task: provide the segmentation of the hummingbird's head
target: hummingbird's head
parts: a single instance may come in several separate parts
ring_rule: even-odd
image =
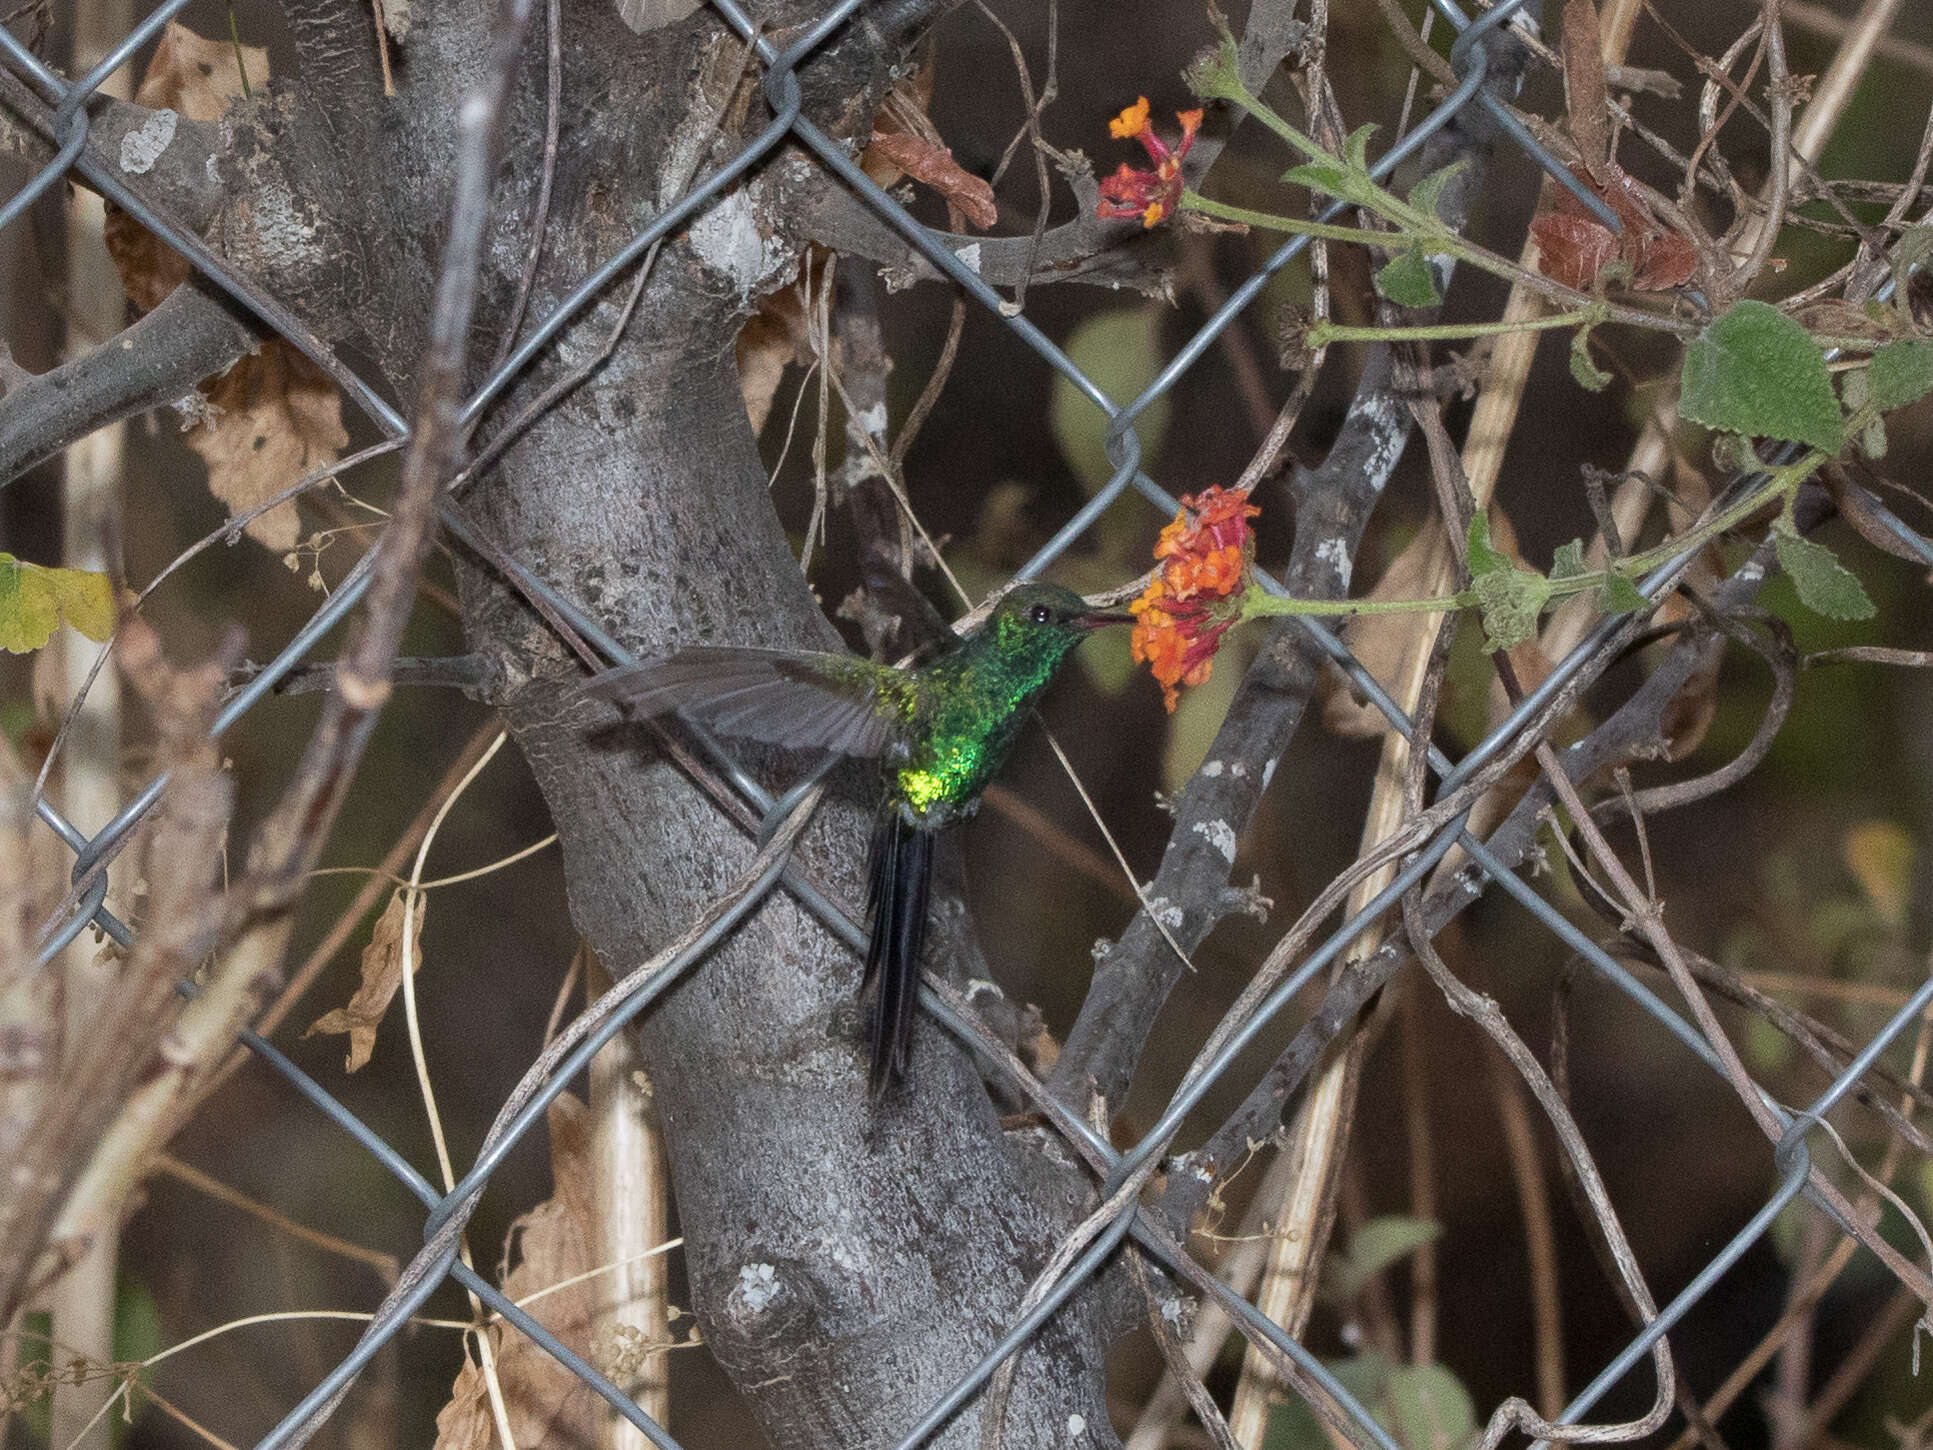
[[[1014,587],[999,599],[991,612],[988,623],[1016,636],[1032,632],[1068,634],[1077,639],[1097,628],[1134,622],[1131,614],[1095,610],[1079,595],[1061,586],[1042,582],[1027,582]]]
[[[1004,648],[1029,655],[1043,654],[1058,658],[1094,630],[1108,625],[1133,622],[1133,615],[1095,610],[1074,591],[1048,583],[1030,582],[1015,586],[996,602],[984,626]]]

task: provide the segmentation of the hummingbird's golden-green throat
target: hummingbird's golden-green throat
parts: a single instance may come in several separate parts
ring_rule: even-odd
[[[902,670],[847,655],[726,648],[697,648],[601,674],[588,688],[641,715],[682,710],[717,732],[797,748],[816,748],[882,759],[886,792],[873,838],[869,875],[870,937],[862,991],[869,995],[870,1089],[876,1097],[905,1068],[914,1024],[934,832],[973,813],[982,792],[1000,770],[1028,714],[1071,650],[1096,627],[1132,621],[1129,615],[1095,611],[1075,593],[1055,585],[1027,582],[1003,595],[980,626],[918,669]]]

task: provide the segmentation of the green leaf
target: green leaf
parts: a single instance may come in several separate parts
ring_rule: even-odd
[[[1768,304],[1748,299],[1740,302],[1708,326],[1689,346],[1684,364],[1679,412],[1689,419],[1715,429],[1805,443],[1834,455],[1845,445],[1844,421],[1820,347],[1801,326]]]
[[[1376,1274],[1441,1236],[1442,1226],[1432,1220],[1390,1215],[1367,1220],[1351,1237],[1347,1253],[1339,1256],[1332,1255],[1326,1287],[1336,1301],[1346,1303],[1354,1299]]]
[[[1075,327],[1065,346],[1072,361],[1111,398],[1134,398],[1155,378],[1160,366],[1161,313],[1152,305],[1118,308],[1099,313]],[[1104,441],[1109,420],[1084,393],[1056,373],[1050,392],[1050,427],[1063,456],[1087,494],[1096,493],[1115,472],[1105,455]],[[1102,553],[1125,564],[1127,555],[1143,548],[1143,523],[1127,510],[1107,510],[1096,523]],[[1153,469],[1171,416],[1172,402],[1165,396],[1157,399],[1135,419],[1144,469]]]
[[[1552,592],[1550,581],[1542,575],[1518,566],[1490,545],[1487,518],[1480,509],[1472,517],[1468,533],[1469,561],[1485,634],[1485,650],[1492,651],[1511,648],[1535,635],[1537,621]]]
[[[1877,611],[1857,577],[1841,565],[1830,548],[1783,528],[1775,531],[1775,546],[1779,564],[1791,581],[1803,605],[1826,618],[1845,620],[1871,619]]]
[[[1590,355],[1588,344],[1590,330],[1587,326],[1573,334],[1569,354],[1569,363],[1571,374],[1580,387],[1592,392],[1602,392],[1615,379],[1612,374],[1597,367]]]
[[[1477,1425],[1472,1397],[1454,1375],[1440,1364],[1395,1366],[1389,1371],[1386,1390],[1396,1435],[1406,1450],[1459,1450],[1477,1436]]]
[[[1469,565],[1473,578],[1514,567],[1509,557],[1495,549],[1491,542],[1487,514],[1479,508],[1473,513],[1468,526],[1466,537]]]
[[[1392,303],[1405,308],[1425,308],[1437,305],[1442,299],[1426,255],[1419,249],[1412,249],[1402,253],[1373,275],[1375,290]]]
[[[1368,171],[1367,147],[1371,136],[1377,129],[1376,123],[1368,123],[1351,132],[1344,142],[1344,158],[1351,170],[1364,173]]]
[[[1628,577],[1614,571],[1607,571],[1604,585],[1597,593],[1596,603],[1601,612],[1612,615],[1643,611],[1651,608],[1651,603]]]
[[[1548,577],[1554,582],[1582,577],[1591,572],[1584,562],[1584,547],[1581,539],[1575,539],[1557,548],[1553,556],[1553,561]]]
[[[1747,1018],[1742,1055],[1755,1074],[1770,1074],[1787,1066],[1794,1055],[1794,1045],[1790,1037],[1768,1020],[1755,1014]]]
[[[105,573],[43,567],[18,560],[12,554],[0,553],[0,648],[12,653],[28,653],[44,646],[63,620],[93,640],[104,641],[111,633],[116,622],[112,586]]]
[[[164,1346],[161,1318],[153,1296],[143,1283],[122,1275],[116,1285],[112,1339],[114,1360],[123,1365],[137,1364],[154,1357]],[[126,1441],[132,1428],[118,1414],[113,1417],[112,1443],[118,1447]],[[155,1371],[151,1368],[139,1370],[137,1378],[142,1385],[152,1384]]]
[[[1892,249],[1892,259],[1897,303],[1903,312],[1906,306],[1910,274],[1915,267],[1933,255],[1933,226],[1922,225],[1909,228],[1900,234]]]
[[[1180,704],[1168,719],[1168,731],[1162,753],[1161,769],[1162,789],[1171,793],[1177,791],[1190,779],[1208,757],[1248,668],[1250,648],[1248,635],[1239,631],[1225,639],[1207,681],[1181,692]],[[1124,638],[1128,631],[1111,631]]]
[[[1331,161],[1311,161],[1295,166],[1284,173],[1281,179],[1285,183],[1303,186],[1313,191],[1346,198],[1350,188],[1349,175],[1343,166]]]
[[[1862,431],[1860,437],[1860,448],[1869,458],[1876,461],[1884,458],[1888,450],[1888,441],[1883,417],[1875,417]]]
[[[1409,192],[1406,199],[1411,207],[1439,220],[1438,206],[1441,198],[1450,181],[1467,165],[1467,161],[1458,161],[1429,174],[1419,180]]]
[[[1876,352],[1866,372],[1871,400],[1883,413],[1917,401],[1933,389],[1933,342],[1905,340],[1889,344]]]

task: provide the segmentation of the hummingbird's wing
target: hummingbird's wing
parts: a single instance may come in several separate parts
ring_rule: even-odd
[[[682,710],[717,732],[793,748],[819,748],[854,756],[878,756],[894,738],[910,715],[912,684],[902,672],[850,655],[734,648],[693,647],[673,655],[603,672],[588,683],[587,692],[616,702],[634,714],[653,715]]]

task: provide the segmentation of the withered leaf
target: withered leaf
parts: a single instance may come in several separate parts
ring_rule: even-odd
[[[1544,253],[1538,266],[1548,277],[1587,291],[1613,258],[1622,259],[1631,269],[1630,286],[1638,290],[1666,290],[1689,281],[1697,265],[1697,252],[1691,241],[1659,219],[1614,160],[1604,163],[1609,180],[1604,184],[1588,181],[1584,184],[1613,210],[1624,229],[1621,238],[1586,213],[1582,203],[1562,189],[1556,192],[1556,208],[1536,216],[1530,227]]]
[[[998,214],[991,184],[961,168],[946,146],[907,132],[873,132],[869,148],[912,179],[931,188],[948,198],[972,225],[984,231],[996,225]]]
[[[269,76],[267,48],[248,46],[237,47],[228,39],[203,38],[177,22],[169,22],[133,98],[138,104],[156,110],[170,110],[193,121],[218,121],[231,103],[244,96],[243,75],[251,92],[266,88]],[[109,206],[104,238],[131,300],[139,312],[149,311],[190,275],[187,262],[116,207]]]
[[[1619,242],[1616,235],[1597,221],[1554,210],[1535,217],[1531,223],[1531,230],[1540,247],[1539,270],[1559,283],[1581,290],[1589,290],[1604,267],[1619,255]]]
[[[589,1111],[583,1101],[565,1092],[548,1109],[554,1196],[514,1221],[506,1245],[506,1259],[514,1247],[520,1262],[500,1279],[505,1294],[519,1300],[592,1269],[593,1238]],[[509,1428],[520,1450],[578,1450],[597,1444],[606,1410],[600,1397],[523,1334],[490,1329]],[[492,1443],[490,1417],[481,1370],[467,1364],[454,1383],[451,1402],[439,1414],[436,1450],[478,1450]],[[597,1298],[589,1282],[545,1294],[530,1310],[568,1346],[590,1359]]]
[[[207,413],[187,429],[184,440],[208,466],[210,490],[237,516],[268,500],[304,476],[336,460],[349,440],[341,421],[340,397],[333,384],[319,368],[281,339],[271,339],[253,356],[244,358],[227,372],[203,385]],[[248,535],[280,555],[294,548],[302,526],[292,500],[259,515],[246,525]]]
[[[249,510],[340,455],[347,442],[335,386],[310,362],[278,338],[201,387],[207,405],[185,440],[208,464],[211,490],[235,515]],[[268,50],[200,36],[178,23],[169,23],[134,97],[139,104],[201,121],[217,121],[234,101],[267,87]],[[104,237],[130,299],[139,311],[148,312],[189,276],[190,268],[181,257],[116,208],[109,207]],[[294,503],[272,509],[246,525],[249,536],[280,554],[292,549],[300,535],[300,518]]]
[[[453,1388],[451,1400],[437,1413],[435,1450],[488,1450],[492,1443],[493,1427],[486,1382],[481,1367],[467,1359]]]
[[[745,322],[736,341],[736,359],[739,370],[742,394],[754,432],[762,432],[787,365],[809,363],[812,357],[802,299],[796,286],[787,286],[760,299],[757,311]]]
[[[265,47],[239,46],[226,38],[204,38],[177,22],[167,24],[134,98],[138,104],[154,109],[168,108],[193,121],[216,121],[234,100],[265,88],[269,79],[268,52]]]
[[[346,1007],[332,1010],[316,1020],[303,1035],[348,1034],[350,1041],[345,1070],[353,1073],[369,1061],[381,1021],[402,980],[404,905],[404,892],[398,888],[391,897],[362,954],[360,985]],[[419,897],[412,924],[410,956],[420,964],[420,940],[425,914],[425,902]]]

